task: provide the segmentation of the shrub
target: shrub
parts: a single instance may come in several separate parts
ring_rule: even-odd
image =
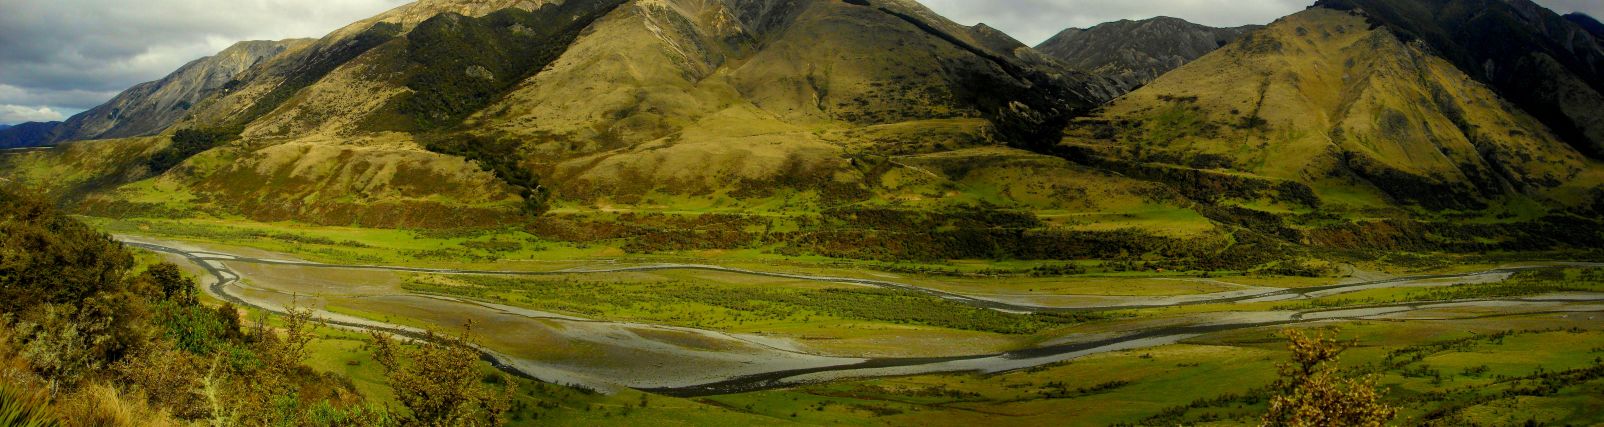
[[[1396,416],[1397,409],[1382,403],[1375,387],[1376,378],[1344,378],[1339,375],[1337,365],[1339,355],[1343,349],[1336,341],[1319,335],[1308,336],[1295,329],[1286,329],[1283,334],[1289,339],[1293,362],[1280,365],[1281,378],[1274,387],[1280,392],[1271,399],[1270,412],[1263,417],[1265,426],[1382,426]]]
[[[505,386],[499,391],[484,383],[476,368],[480,356],[469,342],[469,332],[455,338],[437,336],[432,333],[412,346],[403,346],[383,333],[371,332],[376,359],[383,366],[390,384],[394,387],[398,399],[411,413],[407,424],[420,426],[497,425],[510,407],[511,397],[515,389],[510,378],[503,373],[498,373],[499,382]]]

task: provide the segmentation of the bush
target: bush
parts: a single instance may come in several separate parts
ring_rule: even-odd
[[[1283,332],[1290,342],[1289,347],[1293,353],[1292,363],[1283,364],[1280,369],[1281,378],[1276,385],[1279,393],[1271,399],[1270,412],[1263,417],[1263,426],[1383,426],[1395,417],[1398,409],[1383,404],[1375,387],[1376,377],[1358,379],[1341,377],[1338,372],[1338,357],[1343,349],[1336,341],[1318,335],[1310,337],[1295,329],[1288,329]]]
[[[133,264],[133,257],[109,237],[56,211],[53,205],[36,195],[0,190],[0,312],[21,313],[43,304],[79,303],[97,294],[122,292],[125,288],[123,277]]]
[[[497,391],[494,386],[485,384],[477,371],[479,355],[469,342],[469,335],[466,331],[460,338],[440,337],[431,333],[413,346],[403,346],[387,335],[379,332],[372,332],[372,342],[375,348],[375,357],[382,366],[401,403],[411,412],[408,425],[432,426],[481,425],[499,425],[502,417],[510,408],[510,401],[515,389],[510,378],[504,373],[496,374],[503,389]]]

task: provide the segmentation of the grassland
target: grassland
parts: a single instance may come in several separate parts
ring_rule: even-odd
[[[726,330],[758,330],[783,324],[812,324],[824,327],[843,321],[863,321],[1010,334],[1029,334],[1085,319],[1077,316],[1011,314],[971,306],[914,291],[855,287],[847,285],[767,284],[742,278],[723,283],[668,281],[634,283],[579,278],[515,279],[476,276],[448,278],[438,276],[417,278],[401,286],[409,291],[470,297],[597,318],[628,320]]]
[[[605,396],[565,387],[521,381],[520,422],[632,425],[735,423],[750,424],[874,425],[901,424],[964,425],[983,421],[1003,425],[1076,424],[1251,424],[1263,409],[1264,389],[1284,353],[1268,329],[1211,334],[1171,346],[1091,356],[1063,364],[993,375],[932,375],[837,382],[762,392],[684,399],[628,392]],[[452,295],[586,317],[800,337],[807,348],[841,354],[895,355],[882,348],[890,343],[921,343],[919,354],[945,354],[929,342],[968,342],[971,350],[994,350],[973,344],[977,336],[1012,336],[1012,343],[996,344],[998,349],[1041,340],[1043,335],[1092,334],[1113,326],[1110,321],[1057,323],[1049,319],[972,309],[932,297],[825,283],[684,271],[517,279],[477,276],[412,275],[388,285],[411,291]],[[1596,404],[1597,383],[1587,362],[1601,355],[1574,350],[1604,346],[1604,336],[1586,312],[1563,315],[1530,315],[1470,320],[1370,321],[1330,325],[1362,345],[1347,353],[1351,371],[1382,374],[1389,400],[1410,404],[1407,418],[1450,424],[1467,420],[1482,423],[1524,422],[1527,418],[1556,423],[1591,423],[1592,414],[1575,410]],[[1440,287],[1374,290],[1303,301],[1205,305],[1114,313],[1137,323],[1158,325],[1191,313],[1318,308],[1466,298],[1497,298],[1566,292],[1598,292],[1604,279],[1598,269],[1578,269],[1520,272],[1507,282]],[[385,397],[382,382],[365,359],[361,336],[328,332],[315,346],[322,355],[311,364],[319,369],[348,374],[364,393]],[[264,246],[292,247],[312,235],[327,240],[311,243],[334,247],[347,237],[380,243],[386,238],[417,244],[418,235],[353,233],[321,228],[289,229],[296,237],[246,236]],[[331,311],[422,327],[441,327],[440,320],[400,319],[332,304]],[[1138,286],[1235,286],[1188,280],[1137,279]],[[1076,287],[1048,287],[1056,278],[1002,287],[1011,292],[1038,286],[1050,293]],[[958,285],[975,291],[1006,279],[971,279]],[[1083,286],[1119,283],[1114,277],[1090,277]],[[944,282],[945,276],[896,273],[925,281]],[[1334,278],[1294,280],[1300,286],[1324,285]],[[1244,277],[1238,281],[1262,285],[1276,282]],[[1548,342],[1562,342],[1571,350],[1542,347]],[[880,311],[885,307],[913,307],[921,309]],[[820,270],[841,269],[825,264],[811,267]],[[1228,386],[1220,386],[1219,378],[1233,378]]]
[[[529,270],[557,270],[588,261],[622,261],[703,264],[710,263],[735,267],[782,267],[808,273],[875,271],[900,277],[930,277],[932,282],[956,282],[958,287],[971,286],[1030,292],[1031,286],[1010,286],[1072,276],[1101,277],[1193,277],[1205,273],[1215,276],[1232,275],[1232,271],[1189,271],[1159,257],[1152,260],[982,260],[880,261],[781,253],[779,244],[730,249],[690,249],[656,252],[631,252],[629,239],[606,239],[578,242],[519,228],[440,230],[322,226],[295,222],[258,222],[235,217],[179,219],[163,218],[114,218],[85,216],[80,219],[112,234],[138,235],[291,254],[306,260],[332,263],[402,265],[424,267]],[[1071,288],[1089,293],[1129,292],[1149,294],[1200,292],[1212,288],[1166,289],[1170,283],[1155,283],[1118,290],[1099,289],[1095,283]],[[608,221],[624,222],[632,218],[614,218]],[[1039,290],[1059,287],[1042,284]]]
[[[702,398],[703,402],[778,419],[830,425],[1163,425],[1256,425],[1267,401],[1266,389],[1287,353],[1274,330],[1262,329],[1204,337],[1178,345],[1093,356],[1062,364],[990,376],[964,375],[930,375],[821,384],[791,389]],[[1599,390],[1604,390],[1604,329],[1584,316],[1561,317],[1552,315],[1508,318],[1499,321],[1365,322],[1313,327],[1359,344],[1344,354],[1346,371],[1379,375],[1388,401],[1403,407],[1402,424],[1451,425],[1502,425],[1523,423],[1530,419],[1548,425],[1586,425],[1601,422]]]
[[[516,388],[512,409],[506,419],[511,426],[538,425],[730,425],[768,425],[789,424],[694,401],[625,390],[614,394],[603,394],[585,389],[544,383],[514,376],[512,386]],[[318,372],[345,375],[364,397],[366,404],[396,410],[399,405],[379,363],[374,358],[369,334],[321,325],[315,331],[315,337],[309,344],[306,365]],[[487,383],[499,384],[495,368],[482,362],[478,367]],[[260,312],[247,309],[249,319],[264,320],[268,325],[279,326],[277,317],[262,317]]]

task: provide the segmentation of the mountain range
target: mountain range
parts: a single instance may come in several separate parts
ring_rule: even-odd
[[[1036,46],[1036,50],[1061,61],[1073,68],[1108,77],[1116,82],[1121,90],[1127,92],[1150,82],[1159,76],[1207,54],[1260,27],[1214,28],[1192,23],[1177,18],[1160,17],[1139,21],[1125,20],[1101,24],[1088,29],[1070,28]]]
[[[1428,249],[1538,248],[1595,243],[1604,181],[1604,48],[1588,19],[1561,16],[1526,0],[1328,0],[1264,27],[1215,29],[1165,17],[1068,30],[1034,49],[987,25],[961,26],[910,0],[422,0],[342,28],[321,39],[245,42],[130,90],[50,131],[59,149],[0,158],[0,165],[87,213],[112,216],[223,217],[374,227],[434,228],[522,226],[561,239],[636,239],[712,215],[756,215],[781,232],[691,230],[651,248],[716,248],[778,245],[784,252],[867,258],[1066,257],[1167,253],[1252,264],[1271,247],[1355,248],[1378,244]],[[693,218],[645,225],[618,216],[636,212]],[[1563,226],[1589,231],[1546,237],[1538,231]]]
[[[1592,17],[1588,15],[1580,13],[1565,14],[1565,18],[1580,26],[1585,29],[1596,37],[1604,37],[1604,24]]]
[[[46,145],[55,137],[55,131],[61,122],[28,122],[10,126],[0,127],[0,149],[30,147]]]

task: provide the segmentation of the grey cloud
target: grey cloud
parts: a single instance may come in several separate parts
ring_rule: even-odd
[[[53,121],[59,121],[68,116],[49,107],[34,107],[4,104],[0,104],[0,123],[10,124],[34,121],[40,122]]]
[[[19,116],[42,117],[41,111],[69,114],[91,108],[134,84],[161,78],[189,61],[215,53],[238,41],[321,36],[337,28],[408,2],[397,0],[0,0],[0,89],[0,105],[13,106],[0,115],[0,123],[16,123]],[[34,112],[24,114],[18,108]]]
[[[1559,13],[1582,12],[1594,17],[1604,19],[1604,1],[1596,0],[1537,0],[1537,2]]]

